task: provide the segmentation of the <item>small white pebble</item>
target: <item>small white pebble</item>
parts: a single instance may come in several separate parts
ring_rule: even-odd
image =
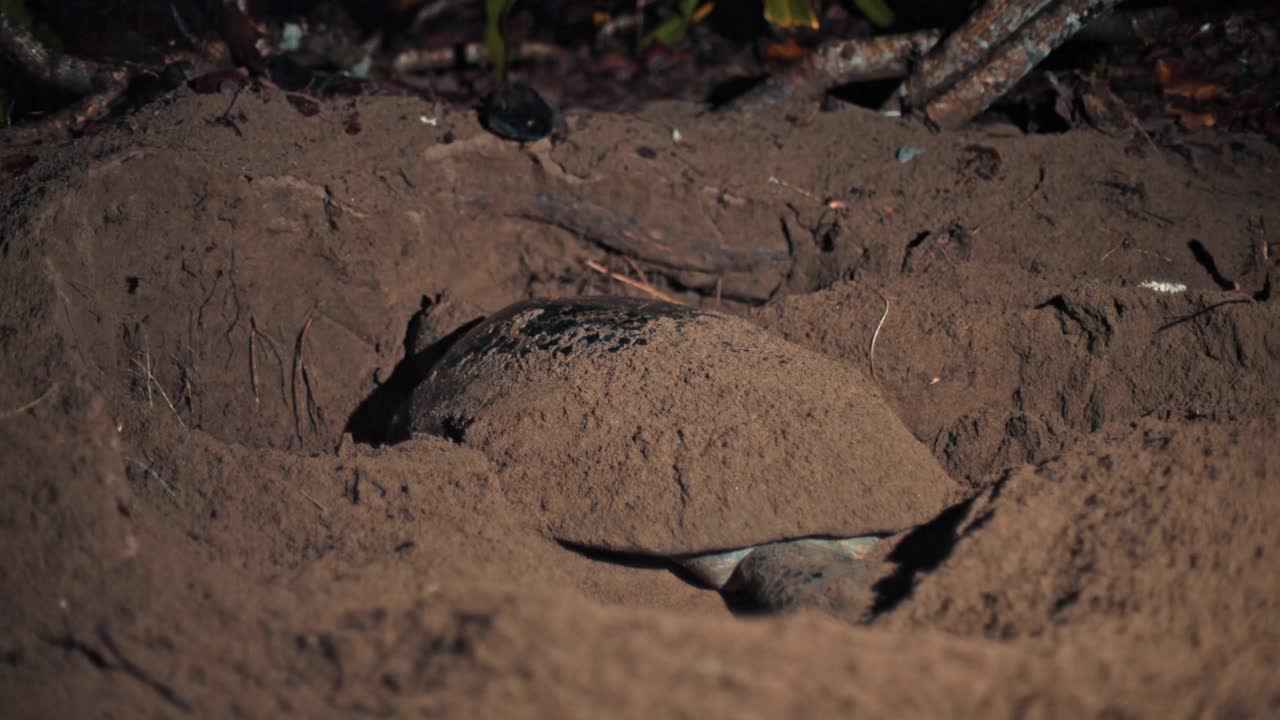
[[[683,136],[681,132],[677,129],[673,128],[671,136],[674,143],[679,143],[683,142]]]
[[[365,79],[369,78],[370,73],[372,66],[373,60],[371,56],[366,55],[364,58],[352,66],[347,70],[347,74],[352,77],[360,79]]]
[[[294,23],[286,23],[282,29],[280,45],[280,50],[284,52],[291,52],[300,49],[302,44],[302,39],[305,33],[301,25]]]
[[[1183,292],[1187,290],[1186,284],[1148,280],[1139,284],[1140,287],[1162,293],[1174,294]]]
[[[439,119],[436,117],[429,117],[425,115],[421,115],[419,119],[422,124],[427,125],[434,127],[438,126]]]

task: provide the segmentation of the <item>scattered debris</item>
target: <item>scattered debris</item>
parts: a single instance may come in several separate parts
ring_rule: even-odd
[[[1187,291],[1187,285],[1180,283],[1173,283],[1161,281],[1148,280],[1139,283],[1139,287],[1151,290],[1156,292],[1170,294],[1177,294]]]
[[[962,170],[983,180],[992,180],[999,176],[1002,163],[1002,159],[998,151],[991,147],[974,144],[964,147],[960,160]]]
[[[895,152],[895,157],[900,163],[905,164],[911,161],[924,153],[924,149],[917,147],[904,145],[897,148]]]
[[[962,226],[957,223],[952,223],[942,231],[924,234],[908,244],[901,267],[901,272],[907,274],[924,272],[937,263],[965,261],[971,257],[973,242],[971,234]]]

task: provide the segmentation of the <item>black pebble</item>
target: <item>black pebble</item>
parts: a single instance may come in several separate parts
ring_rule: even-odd
[[[531,87],[517,82],[500,86],[485,99],[480,116],[482,125],[491,132],[506,139],[524,142],[533,142],[546,136],[552,129],[554,113],[544,99]]]

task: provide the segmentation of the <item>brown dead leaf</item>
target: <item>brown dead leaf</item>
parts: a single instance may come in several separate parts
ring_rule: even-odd
[[[1197,112],[1185,109],[1172,104],[1166,104],[1164,110],[1166,114],[1177,117],[1180,124],[1187,130],[1194,131],[1211,128],[1216,125],[1216,119],[1213,113],[1205,112]]]
[[[1226,89],[1217,83],[1205,82],[1186,81],[1163,86],[1164,95],[1186,98],[1198,102],[1206,102],[1226,94]]]
[[[771,59],[786,62],[791,62],[804,56],[808,51],[792,38],[788,38],[781,42],[771,43],[766,47],[765,52],[766,56]]]

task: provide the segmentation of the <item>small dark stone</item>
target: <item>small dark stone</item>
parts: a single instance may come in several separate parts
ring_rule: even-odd
[[[551,108],[533,88],[519,83],[510,83],[499,87],[485,99],[480,116],[481,123],[486,129],[502,138],[522,142],[532,142],[547,136],[552,129],[554,114]]]
[[[305,117],[312,117],[316,115],[320,112],[320,107],[318,103],[309,98],[299,94],[287,94],[286,99],[299,113]]]

